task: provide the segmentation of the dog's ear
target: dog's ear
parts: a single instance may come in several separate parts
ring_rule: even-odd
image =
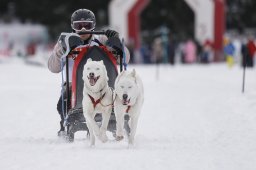
[[[135,83],[137,84],[136,77],[136,73],[135,69],[133,69],[130,75],[135,79]]]
[[[136,76],[136,72],[134,68],[131,73],[131,76],[134,77]]]
[[[117,77],[115,81],[115,87],[116,85],[119,81],[122,76],[125,72],[125,70],[123,70]]]
[[[103,60],[98,61],[101,62],[99,63],[104,65]]]
[[[93,60],[90,58],[88,58],[87,62],[91,62]]]

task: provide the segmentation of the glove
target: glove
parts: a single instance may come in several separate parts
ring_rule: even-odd
[[[106,42],[106,46],[110,47],[115,50],[118,55],[122,55],[122,44],[119,38],[117,37],[110,37]]]
[[[119,33],[113,30],[109,30],[111,29],[107,30],[106,30],[105,34],[108,38],[113,37],[119,37]]]
[[[61,57],[64,53],[63,47],[62,47],[60,42],[57,42],[53,50],[53,54],[54,53],[56,57],[61,58]]]

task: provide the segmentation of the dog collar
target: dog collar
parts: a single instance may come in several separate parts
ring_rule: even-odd
[[[88,94],[89,98],[90,98],[92,103],[93,103],[94,108],[94,110],[97,105],[98,104],[99,104],[104,97],[106,93],[104,93],[99,99],[95,101],[95,100],[92,96]]]

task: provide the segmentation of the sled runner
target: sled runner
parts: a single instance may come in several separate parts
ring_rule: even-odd
[[[64,114],[66,113],[68,114],[64,115],[65,119],[66,132],[68,141],[72,142],[74,140],[74,136],[77,131],[88,131],[85,118],[83,114],[83,110],[82,105],[84,82],[82,78],[83,76],[83,70],[84,66],[90,57],[93,61],[98,61],[103,60],[104,65],[106,66],[108,78],[109,78],[108,84],[113,90],[115,80],[118,74],[117,62],[115,56],[114,58],[113,52],[119,52],[121,57],[120,58],[120,63],[122,63],[122,51],[110,51],[108,47],[113,47],[110,49],[115,49],[116,46],[120,45],[120,39],[119,42],[114,38],[110,38],[107,42],[108,46],[103,45],[97,41],[96,44],[91,46],[87,45],[82,45],[83,43],[78,36],[73,35],[68,33],[63,33],[59,39],[61,41],[62,45],[66,51],[64,55],[65,57],[65,64],[68,65],[70,57],[73,59],[74,65],[73,63],[72,77],[69,76],[69,71],[67,66],[66,69],[66,81],[69,82],[70,77],[72,80],[71,88],[69,83],[65,84],[66,88],[66,96],[65,102],[67,103]],[[116,122],[115,117],[113,111],[112,111],[107,130],[115,134],[116,126]],[[95,120],[100,126],[102,118],[100,114],[96,114]],[[97,32],[94,31],[90,32],[85,32],[92,34],[106,34],[103,32]],[[122,64],[120,64],[120,71],[122,71]]]

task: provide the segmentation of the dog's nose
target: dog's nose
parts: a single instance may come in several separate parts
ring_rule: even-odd
[[[89,74],[90,77],[94,77],[94,73],[92,72],[90,73]]]
[[[127,94],[123,94],[123,99],[126,100],[127,100],[128,96]]]

